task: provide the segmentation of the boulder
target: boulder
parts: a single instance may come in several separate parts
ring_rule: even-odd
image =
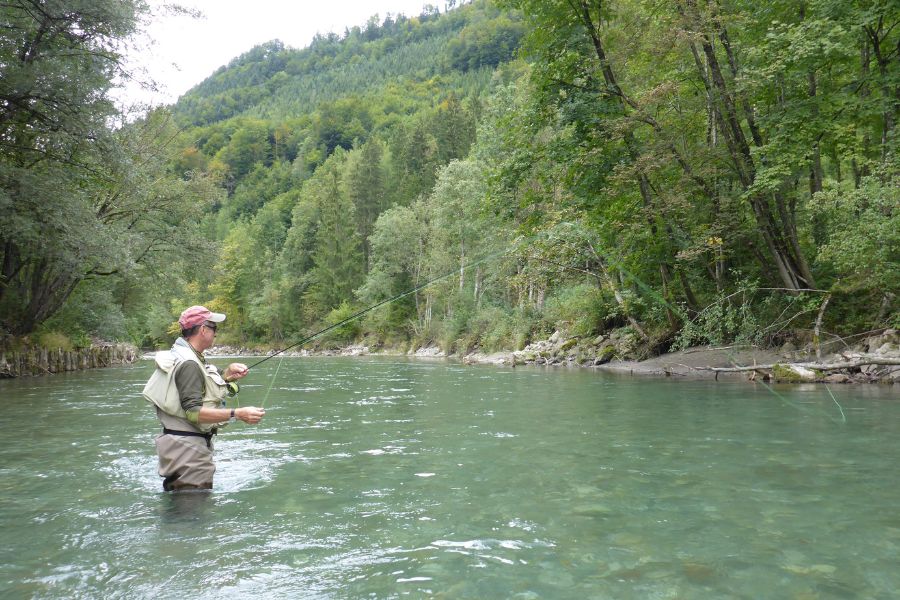
[[[795,365],[785,364],[777,364],[773,366],[773,375],[776,382],[808,382],[815,381],[819,375],[816,371]]]
[[[558,350],[560,354],[561,353],[565,352],[573,348],[578,342],[577,338],[571,338],[561,343]]]
[[[607,343],[598,349],[596,356],[593,362],[594,366],[605,364],[611,361],[615,354],[615,347],[608,343]]]
[[[874,354],[884,356],[889,355],[893,355],[898,353],[898,349],[897,345],[890,342],[885,342],[874,351]]]
[[[865,365],[860,367],[860,371],[866,375],[875,376],[879,374],[882,369],[881,365],[873,364]]]

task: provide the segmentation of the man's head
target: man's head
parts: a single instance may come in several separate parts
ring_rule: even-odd
[[[186,339],[191,339],[202,335],[204,339],[208,338],[208,343],[202,344],[206,347],[210,347],[216,332],[217,324],[223,322],[226,318],[225,314],[212,312],[203,306],[192,306],[181,313],[179,321],[182,332],[182,336]]]

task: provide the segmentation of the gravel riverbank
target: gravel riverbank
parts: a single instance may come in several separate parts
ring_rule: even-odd
[[[786,382],[865,383],[900,384],[900,334],[897,330],[887,329],[873,334],[852,346],[821,348],[818,359],[812,347],[796,348],[792,343],[776,349],[729,346],[725,347],[700,347],[669,353],[643,360],[621,359],[617,356],[627,356],[635,341],[623,334],[602,335],[591,339],[571,338],[557,332],[547,339],[532,343],[522,350],[489,353],[473,352],[462,356],[445,354],[439,347],[429,346],[406,352],[394,349],[373,348],[363,345],[353,345],[336,350],[311,351],[306,349],[285,353],[289,356],[358,356],[371,355],[455,359],[467,364],[490,364],[514,367],[528,365],[552,367],[586,368],[637,376],[654,376],[679,378],[758,379]],[[206,353],[211,356],[263,356],[267,354],[238,347],[214,347]]]

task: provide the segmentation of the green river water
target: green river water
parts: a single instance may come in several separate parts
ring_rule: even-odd
[[[840,386],[804,386],[767,388],[758,384],[620,377],[582,370],[478,367],[388,358],[285,358],[266,404],[268,414],[260,426],[235,425],[218,437],[216,488],[211,494],[162,494],[153,441],[160,427],[140,392],[153,364],[49,377],[0,381],[0,532],[0,598],[548,598],[552,599],[743,598],[896,598],[900,593],[900,405],[896,387]],[[280,361],[272,359],[250,373],[239,397],[244,405],[261,403]]]

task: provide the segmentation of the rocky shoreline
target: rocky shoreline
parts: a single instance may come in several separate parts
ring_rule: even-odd
[[[28,345],[18,349],[0,349],[0,379],[28,376],[37,376],[132,364],[139,356],[138,348],[128,343],[96,342],[89,347],[70,350],[59,348],[50,349],[42,347]]]
[[[892,328],[873,333],[855,345],[836,348],[834,344],[820,347],[818,358],[812,343],[799,348],[791,342],[777,349],[762,349],[750,347],[699,347],[666,354],[643,360],[625,359],[636,350],[636,340],[625,333],[617,332],[590,338],[569,337],[558,331],[546,340],[537,341],[518,351],[483,353],[477,351],[463,355],[447,354],[437,347],[429,346],[407,351],[388,348],[371,348],[365,345],[353,345],[336,350],[303,350],[288,352],[286,356],[406,356],[460,360],[465,364],[488,364],[513,367],[529,365],[555,367],[587,368],[621,374],[685,378],[738,379],[796,383],[800,382],[900,384],[900,333]],[[211,356],[264,356],[272,354],[244,348],[221,346],[210,349],[207,354]]]

